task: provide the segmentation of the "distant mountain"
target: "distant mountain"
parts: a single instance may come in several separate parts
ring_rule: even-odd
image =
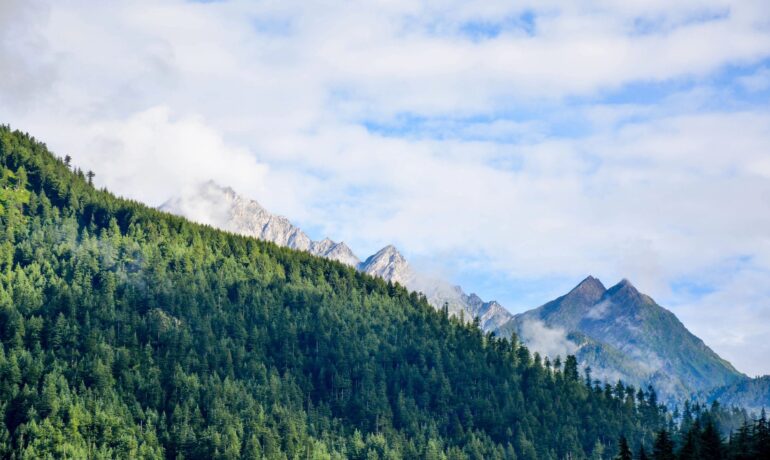
[[[466,294],[461,288],[441,279],[424,275],[415,271],[400,252],[393,245],[388,245],[362,262],[347,245],[329,240],[313,241],[301,230],[284,217],[271,214],[256,201],[238,195],[233,189],[208,181],[185,191],[179,196],[171,199],[161,205],[160,210],[185,217],[191,220],[242,235],[254,237],[294,249],[306,251],[312,254],[341,262],[354,267],[363,272],[404,286],[415,291],[422,292],[434,307],[439,308],[447,305],[451,314],[464,317],[468,319],[479,318],[479,324],[486,331],[495,330],[510,320],[513,316],[496,301],[485,302],[475,294]]]
[[[388,245],[371,256],[358,266],[359,270],[370,275],[380,277],[386,280],[406,286],[414,283],[416,275],[406,260],[394,246]]]
[[[447,306],[450,314],[464,317],[469,320],[478,317],[480,327],[486,331],[492,331],[503,325],[513,317],[505,308],[495,301],[486,302],[475,294],[466,294],[461,287],[435,277],[431,277],[415,272],[394,246],[389,245],[371,256],[359,266],[360,270],[370,275],[377,276],[389,281],[397,282],[413,290],[425,294],[429,302],[437,308]]]
[[[708,395],[708,401],[711,402],[717,400],[724,406],[735,406],[744,408],[750,412],[758,413],[763,409],[770,411],[770,375],[749,379],[742,380],[731,385],[720,387],[711,391]]]
[[[496,331],[503,336],[514,332],[534,349],[549,354],[561,354],[574,353],[582,365],[591,367],[593,377],[602,380],[615,381],[619,379],[636,386],[653,385],[665,400],[684,399],[694,394],[745,380],[745,376],[705,345],[703,341],[688,331],[673,313],[656,304],[652,298],[639,292],[627,279],[608,289],[596,278],[588,277],[567,294],[540,307],[515,316]]]
[[[189,219],[234,233],[254,237],[294,249],[306,251],[312,254],[341,262],[355,267],[361,262],[344,242],[339,243],[326,239],[319,241],[313,241],[301,230],[284,217],[273,215],[262,207],[257,201],[244,198],[238,195],[232,188],[219,186],[211,180],[200,184],[194,188],[186,191],[183,195],[170,199],[160,206],[161,210],[189,218]]]

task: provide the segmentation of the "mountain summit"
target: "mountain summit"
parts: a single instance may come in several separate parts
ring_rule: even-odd
[[[337,243],[327,238],[320,241],[313,241],[299,228],[293,225],[287,218],[271,214],[256,201],[244,198],[236,193],[232,188],[220,186],[211,180],[187,190],[180,196],[170,199],[160,206],[160,210],[189,218],[194,221],[235,233],[271,242],[294,249],[306,251],[312,254],[341,262],[355,267],[361,262],[344,242]]]
[[[626,278],[607,290],[598,279],[589,276],[567,294],[542,306],[518,315],[497,330],[502,335],[518,334],[523,342],[533,344],[535,349],[542,347],[541,336],[548,333],[561,335],[568,352],[574,352],[583,366],[590,366],[594,377],[610,381],[621,380],[639,386],[653,385],[667,400],[682,399],[702,391],[740,381],[746,378],[729,363],[720,357],[682,324],[673,313],[657,304],[653,299],[637,290]]]
[[[359,265],[359,270],[368,274],[407,286],[413,281],[415,274],[402,254],[392,245],[388,245],[369,257]]]

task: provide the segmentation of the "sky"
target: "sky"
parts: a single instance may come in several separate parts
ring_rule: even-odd
[[[259,201],[272,212],[285,215],[315,238],[343,239],[361,258],[392,242],[421,270],[441,275],[488,300],[496,299],[514,313],[534,307],[563,294],[590,273],[610,285],[624,278],[674,312],[689,329],[740,370],[752,376],[770,373],[770,124],[770,9],[765,0],[503,1],[378,1],[338,2],[244,1],[200,2],[162,1],[4,0],[0,3],[0,121],[42,139],[58,156],[71,155],[75,164],[96,172],[96,184],[155,207],[194,183],[211,179]]]

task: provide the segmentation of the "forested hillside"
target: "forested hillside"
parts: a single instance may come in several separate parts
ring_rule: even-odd
[[[0,408],[0,456],[7,458],[390,458],[515,459],[610,458],[623,434],[635,450],[643,443],[651,449],[654,433],[668,423],[654,393],[621,386],[586,387],[573,357],[551,363],[530,352],[514,339],[498,339],[430,307],[425,298],[336,262],[198,225],[93,188],[87,175],[54,156],[30,136],[2,127],[0,131]]]
[[[731,385],[714,389],[707,395],[707,399],[711,401],[719,401],[724,405],[732,405],[744,408],[754,413],[758,413],[763,409],[770,409],[770,375],[767,375],[741,381]]]

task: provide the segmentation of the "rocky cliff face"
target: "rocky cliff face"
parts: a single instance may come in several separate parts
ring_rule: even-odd
[[[178,197],[169,200],[159,207],[164,211],[186,217],[195,221],[235,233],[254,237],[294,249],[305,251],[318,256],[335,260],[356,267],[360,262],[351,250],[343,243],[338,243],[328,239],[313,241],[301,230],[284,217],[271,214],[256,201],[240,197],[232,188],[220,186],[210,181],[201,184]]]
[[[406,260],[394,246],[388,245],[371,256],[359,265],[359,270],[370,275],[380,277],[388,281],[400,284],[407,287],[414,284],[416,275],[409,265]]]
[[[412,290],[424,293],[429,302],[437,308],[447,305],[451,314],[463,317],[470,321],[477,316],[484,331],[494,330],[510,320],[512,315],[496,302],[485,302],[474,294],[468,295],[459,287],[440,279],[423,275],[414,271],[402,254],[393,245],[388,245],[362,262],[346,244],[335,242],[327,238],[320,241],[314,241],[286,218],[271,214],[256,201],[241,197],[233,190],[210,181],[189,190],[178,197],[168,200],[159,209],[205,224],[243,235],[254,237],[344,263],[370,275],[379,277],[391,282],[398,283]]]
[[[437,308],[447,307],[450,314],[464,317],[468,322],[478,317],[480,327],[486,331],[494,330],[512,318],[511,314],[496,301],[485,302],[475,294],[466,294],[460,286],[453,285],[444,280],[415,272],[394,246],[387,246],[369,258],[359,267],[361,271],[393,282],[397,282],[412,290],[424,293],[429,302]]]
[[[345,243],[337,243],[327,238],[319,242],[313,242],[309,250],[312,254],[329,259],[334,260],[355,267],[357,267],[360,263],[359,259]]]

